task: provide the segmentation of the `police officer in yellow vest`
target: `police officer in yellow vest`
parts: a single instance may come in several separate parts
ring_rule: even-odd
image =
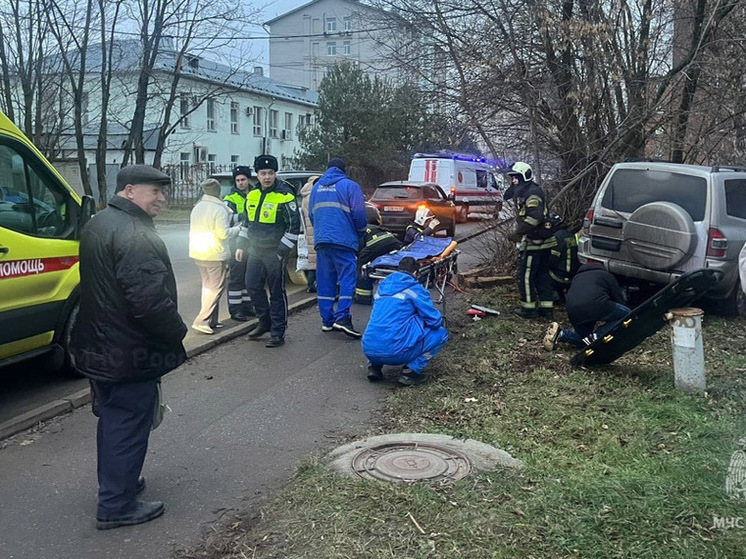
[[[520,294],[520,307],[513,312],[522,318],[553,317],[554,291],[549,273],[551,250],[557,242],[553,235],[555,231],[546,205],[544,191],[533,181],[533,172],[530,166],[523,162],[516,162],[508,173],[512,183],[505,195],[506,199],[512,197],[516,199],[518,208],[514,235],[521,238],[517,270],[517,281]]]
[[[265,347],[278,347],[286,343],[284,338],[287,325],[287,297],[285,287],[285,268],[288,254],[297,242],[300,228],[300,218],[297,204],[291,188],[277,180],[278,161],[272,155],[260,155],[255,160],[254,165],[259,181],[259,186],[249,191],[246,200],[246,222],[239,236],[236,260],[246,259],[246,285],[259,321],[256,327],[248,334],[249,338],[255,339],[270,331],[271,336]],[[268,301],[264,283],[268,286],[270,296]]]
[[[244,322],[254,315],[253,306],[246,287],[246,261],[237,261],[235,257],[237,245],[235,240],[231,238],[230,245],[231,257],[229,263],[228,298],[228,307],[231,318],[237,321]],[[230,193],[223,198],[225,203],[233,212],[236,219],[230,225],[235,225],[245,221],[245,202],[247,194],[251,186],[251,166],[237,166],[233,171],[234,186]]]

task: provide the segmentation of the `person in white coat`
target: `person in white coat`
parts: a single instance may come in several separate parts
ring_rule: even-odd
[[[189,255],[196,263],[200,272],[202,285],[201,296],[201,310],[192,325],[193,329],[205,334],[214,334],[215,329],[223,326],[219,321],[219,302],[226,287],[230,254],[228,240],[237,236],[240,230],[239,224],[231,228],[231,211],[220,198],[220,183],[214,179],[207,179],[201,185],[204,195],[192,210],[190,218]]]

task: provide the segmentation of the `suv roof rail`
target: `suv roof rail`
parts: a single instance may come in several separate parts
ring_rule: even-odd
[[[623,162],[646,162],[669,163],[673,163],[672,161],[658,158],[645,158],[627,157]]]
[[[712,172],[728,171],[739,172],[746,172],[746,166],[736,165],[716,165],[712,167]]]

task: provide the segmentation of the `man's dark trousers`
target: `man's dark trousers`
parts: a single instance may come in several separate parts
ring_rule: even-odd
[[[98,462],[99,499],[97,516],[100,520],[131,512],[136,506],[136,490],[138,478],[141,473],[147,449],[149,435],[152,427],[157,388],[157,380],[141,382],[119,383],[100,381],[90,379],[93,399],[93,413],[98,416],[97,440]]]
[[[231,254],[232,254],[229,263],[228,293],[228,306],[230,315],[242,314],[250,316],[254,313],[253,306],[246,287],[246,260],[239,261],[235,260],[235,248],[232,247]]]
[[[287,324],[288,305],[285,284],[285,260],[280,260],[276,252],[249,253],[246,264],[246,285],[253,304],[256,315],[260,322],[270,326],[270,333],[272,337],[284,337]],[[270,296],[268,301],[265,289],[265,281],[269,290]]]

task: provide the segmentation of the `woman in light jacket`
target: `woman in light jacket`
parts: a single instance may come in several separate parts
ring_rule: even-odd
[[[302,197],[302,203],[301,208],[304,230],[304,235],[307,243],[308,259],[308,266],[305,271],[308,284],[307,292],[312,293],[316,293],[316,252],[314,248],[314,229],[309,217],[309,204],[310,196],[313,186],[320,177],[318,176],[311,176],[299,193]]]

